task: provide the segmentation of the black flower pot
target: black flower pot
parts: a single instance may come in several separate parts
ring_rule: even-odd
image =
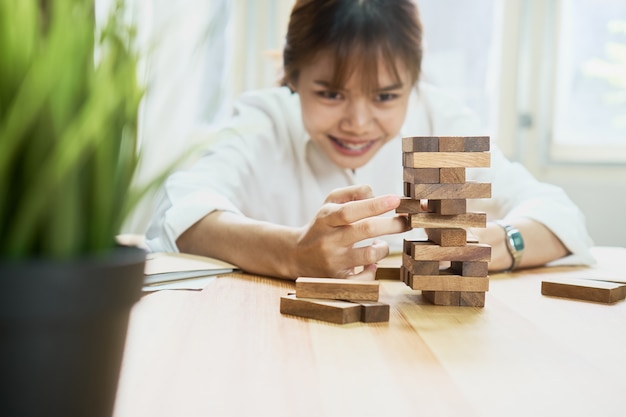
[[[73,416],[110,417],[113,411],[130,310],[141,295],[144,273],[145,252],[136,248],[118,248],[105,255],[70,261],[35,260],[24,262],[0,262],[0,417],[26,416],[69,417]]]

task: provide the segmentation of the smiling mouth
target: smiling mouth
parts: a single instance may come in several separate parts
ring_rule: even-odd
[[[354,153],[361,154],[365,152],[371,148],[377,140],[355,143],[347,142],[342,141],[335,137],[328,135],[331,141],[339,147],[349,152],[350,153]]]

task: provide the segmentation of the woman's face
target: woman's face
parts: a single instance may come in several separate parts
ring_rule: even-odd
[[[330,88],[334,65],[331,55],[321,54],[313,63],[300,69],[297,84],[290,86],[300,94],[303,122],[305,128],[313,140],[334,163],[341,167],[354,170],[366,164],[384,144],[397,135],[405,119],[411,87],[411,77],[405,66],[400,62],[395,63],[401,82],[395,82],[394,75],[390,74],[383,62],[378,62],[378,89],[366,94],[358,69],[354,71],[343,87],[338,90]]]

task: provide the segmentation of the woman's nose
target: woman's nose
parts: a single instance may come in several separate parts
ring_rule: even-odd
[[[372,114],[368,104],[365,100],[350,100],[346,105],[342,121],[341,128],[352,133],[358,134],[363,133],[367,130],[372,119]]]

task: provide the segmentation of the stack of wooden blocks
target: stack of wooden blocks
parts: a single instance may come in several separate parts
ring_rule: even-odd
[[[425,228],[428,236],[426,240],[405,240],[402,264],[400,271],[402,281],[415,290],[421,290],[423,297],[432,304],[450,306],[468,306],[483,307],[485,303],[485,293],[489,288],[488,266],[491,256],[491,246],[468,240],[467,228],[486,228],[486,213],[467,213],[467,199],[491,198],[491,184],[466,181],[466,168],[490,167],[489,137],[405,137],[402,144],[404,193],[405,197],[396,211],[408,215],[412,228]],[[440,262],[450,262],[450,268],[440,269]]]
[[[364,281],[345,279],[300,277],[296,281],[296,292],[282,297],[280,301],[280,313],[342,324],[361,321],[366,322],[384,322],[389,321],[390,308],[389,304],[378,302],[379,294],[379,281]]]

